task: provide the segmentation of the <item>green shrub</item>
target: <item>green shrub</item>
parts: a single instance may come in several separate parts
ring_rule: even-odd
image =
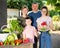
[[[53,26],[55,31],[58,30],[60,31],[60,25],[58,23],[60,22],[53,22]]]
[[[16,31],[17,32],[22,33],[23,29],[24,28],[20,25],[19,24],[17,20],[12,20],[10,21],[11,25],[11,28],[10,28],[12,32]]]
[[[39,4],[39,10],[41,6],[42,7],[43,6],[43,2],[40,0],[7,0],[7,8],[15,8],[20,10],[23,5],[27,5],[30,11],[31,9],[32,2],[38,2]]]
[[[55,15],[52,17],[53,22],[54,21],[59,21],[60,19],[60,17]]]

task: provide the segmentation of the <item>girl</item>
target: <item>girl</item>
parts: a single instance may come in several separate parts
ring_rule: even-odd
[[[48,16],[48,10],[46,6],[44,6],[44,8],[43,6],[41,10],[42,16],[41,17],[37,19],[37,23],[38,31],[42,32],[41,33],[41,48],[51,48],[51,35],[49,34],[49,30],[52,29],[53,29],[53,25],[51,17]]]

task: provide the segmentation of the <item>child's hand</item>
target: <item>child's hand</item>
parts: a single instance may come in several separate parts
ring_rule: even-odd
[[[37,38],[39,39],[41,32],[38,31],[38,37]]]

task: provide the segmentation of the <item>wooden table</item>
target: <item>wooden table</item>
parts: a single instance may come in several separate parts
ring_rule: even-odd
[[[18,46],[7,45],[5,46],[0,46],[0,48],[33,48],[33,44],[32,43],[29,43],[25,44],[21,44]]]
[[[60,31],[52,31],[49,33],[54,34],[59,34],[60,36]]]

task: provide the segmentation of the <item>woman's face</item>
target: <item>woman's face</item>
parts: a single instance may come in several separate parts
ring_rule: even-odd
[[[28,13],[28,9],[27,8],[23,8],[25,9],[22,9],[22,14],[27,14]]]
[[[42,15],[45,15],[46,17],[47,11],[45,8],[41,10]]]

